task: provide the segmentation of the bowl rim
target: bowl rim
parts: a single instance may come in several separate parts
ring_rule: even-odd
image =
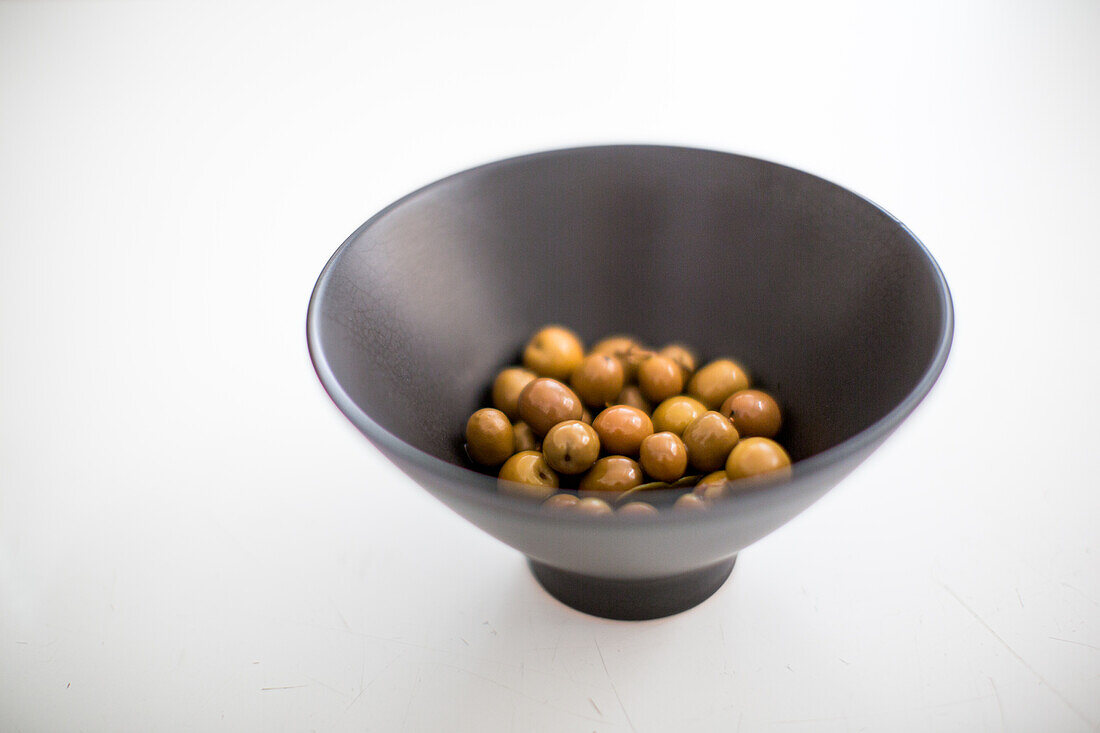
[[[541,511],[539,504],[484,489],[496,487],[496,477],[435,457],[403,440],[380,425],[361,409],[341,386],[325,356],[320,337],[322,327],[320,303],[341,257],[364,232],[395,209],[417,197],[456,178],[547,157],[585,152],[620,150],[661,150],[702,153],[752,161],[795,172],[841,190],[868,204],[897,225],[918,249],[930,267],[936,286],[942,314],[939,325],[939,338],[934,354],[918,381],[902,400],[883,416],[859,432],[821,452],[792,464],[792,474],[787,478],[742,479],[734,498],[748,499],[751,495],[796,492],[811,487],[813,476],[884,439],[910,415],[931,390],[944,368],[953,342],[954,310],[951,292],[941,267],[926,246],[905,224],[876,202],[837,183],[798,168],[758,157],[699,147],[659,144],[600,144],[551,149],[504,158],[455,172],[418,188],[385,206],[353,231],[329,258],[319,274],[310,297],[306,318],[307,349],[315,371],[329,398],[361,433],[385,452],[391,451],[401,458],[459,488],[467,498],[479,504],[541,517],[549,521],[587,524],[598,519],[565,515],[550,515]],[[717,504],[706,513],[661,511],[657,521],[678,522],[720,521],[738,510],[738,502],[726,500]],[[604,526],[644,526],[654,522],[608,522]]]

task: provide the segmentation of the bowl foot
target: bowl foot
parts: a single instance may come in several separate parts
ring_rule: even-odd
[[[612,579],[589,576],[559,569],[528,558],[528,563],[535,577],[545,590],[565,604],[575,609],[592,615],[619,620],[643,620],[669,616],[689,609],[701,603],[718,590],[731,573],[737,555],[704,568],[673,576],[645,579]]]

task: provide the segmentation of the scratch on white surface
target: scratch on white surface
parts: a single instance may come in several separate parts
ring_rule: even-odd
[[[261,691],[286,690],[292,689],[296,689],[308,687],[308,685],[303,684],[301,685],[275,686],[261,688]]]
[[[1094,605],[1100,606],[1100,604],[1089,596],[1083,591],[1075,586],[1065,582],[1061,582],[1061,585],[1077,592],[1084,598]]]
[[[944,583],[937,581],[954,600],[965,610],[1013,656],[1060,700],[1070,710],[1079,718],[1092,728],[1096,728],[1097,724],[1091,720],[1074,705],[1067,697],[1054,687],[1028,662],[1019,654],[999,635],[954,591]]]
[[[1016,595],[1017,595],[1020,607],[1023,608],[1024,606],[1018,587],[1015,590]]]
[[[744,717],[744,713],[743,712],[739,714],[737,729],[737,733],[741,733],[742,725]]]
[[[1048,636],[1048,640],[1049,639],[1062,642],[1080,646],[1095,650],[1100,651],[1100,647],[1089,644],[1082,642],[1052,636]]]
[[[799,719],[792,719],[772,721],[773,725],[795,724],[814,723],[822,722],[845,721],[849,720],[847,716],[832,716],[828,717],[823,717]]]
[[[992,677],[987,677],[989,680],[995,696],[999,712],[1001,728],[1002,732],[1005,728],[1005,724],[1003,707],[999,692]]]
[[[838,657],[838,660],[846,665],[850,666],[850,662],[842,658]]]
[[[344,698],[348,697],[347,693],[341,691],[336,688],[329,685],[322,681],[312,677],[308,675],[305,675],[307,678],[316,684],[328,689]]]
[[[421,682],[421,667],[418,666],[416,680],[409,694],[401,724],[401,730],[405,730],[408,718],[410,713],[413,700]]]
[[[632,731],[637,731],[624,705],[613,680],[610,675],[603,655],[597,640],[593,639],[595,645],[607,678],[616,697],[622,711]]]
[[[602,713],[593,699],[593,698],[589,697],[588,699],[592,706],[596,711],[598,714],[602,716]]]
[[[530,701],[534,702],[559,712],[593,722],[605,723],[605,720],[583,715],[551,704],[548,700],[535,697],[525,693],[521,690],[465,668],[438,662],[434,666],[448,668],[487,682],[506,691]],[[597,708],[597,712],[603,713]]]
[[[330,595],[329,601],[332,606],[336,612],[340,620],[343,624],[346,630],[350,632],[354,632],[352,628],[343,614],[335,602]]]

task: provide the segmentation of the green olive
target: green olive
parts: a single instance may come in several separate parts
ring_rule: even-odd
[[[652,413],[652,419],[654,430],[659,432],[668,431],[680,436],[691,422],[706,412],[707,408],[700,402],[694,398],[683,395],[677,395],[664,400]]]
[[[670,344],[661,349],[658,354],[668,358],[675,362],[682,370],[685,381],[689,379],[693,374],[695,370],[697,361],[695,354],[688,348],[680,344]]]
[[[605,354],[591,354],[584,359],[572,375],[570,383],[574,391],[586,404],[596,408],[601,408],[616,398],[624,387],[624,374],[622,362],[615,357]]]
[[[584,358],[584,348],[578,336],[570,330],[561,326],[551,325],[541,329],[532,336],[523,353],[523,365],[540,376],[563,380],[567,380]]]
[[[700,471],[716,471],[724,465],[731,451],[738,442],[739,436],[731,421],[716,411],[708,411],[688,425],[683,434],[683,441],[687,447],[689,459],[692,465]]]
[[[732,393],[749,387],[749,379],[743,368],[731,359],[720,359],[711,362],[697,371],[688,384],[688,394],[703,403],[710,410],[716,410]]]
[[[643,480],[642,470],[639,464],[630,458],[619,455],[614,455],[599,459],[582,478],[579,485],[580,495],[602,494],[609,492],[616,494],[636,487],[642,484]]]
[[[543,440],[542,450],[547,462],[554,470],[564,474],[578,474],[588,470],[596,461],[600,452],[600,442],[597,432],[593,427],[578,420],[573,420],[560,423],[551,428]]]
[[[652,434],[643,439],[640,448],[640,463],[646,473],[655,480],[670,483],[674,482],[683,476],[687,467],[688,457],[687,449],[680,437],[673,433],[665,431]]]
[[[621,517],[635,519],[653,519],[659,516],[658,510],[652,505],[646,502],[638,501],[632,501],[624,504],[615,511],[616,515]]]
[[[624,405],[618,405],[606,408],[596,416],[592,426],[599,435],[601,445],[607,453],[637,456],[642,442],[645,438],[653,433],[652,421],[646,413],[637,408]]]
[[[513,428],[515,443],[515,452],[530,451],[536,451],[541,450],[541,443],[539,439],[525,422],[520,421],[514,424]]]
[[[561,382],[550,378],[539,378],[530,382],[521,393],[518,404],[520,417],[532,428],[536,435],[544,435],[555,425],[563,421],[580,419],[583,413],[583,407],[581,401],[571,389]]]
[[[765,474],[790,475],[791,469],[791,461],[785,450],[773,440],[761,437],[750,437],[740,442],[729,455],[725,465],[728,477],[732,480]]]
[[[706,493],[709,488],[715,485],[723,485],[728,483],[729,479],[724,469],[715,471],[703,477],[696,485],[692,492],[701,498],[705,498]]]
[[[498,491],[503,494],[541,502],[554,494],[559,484],[558,476],[547,464],[542,454],[536,451],[525,451],[514,455],[505,462],[500,471],[498,481]]]
[[[525,386],[537,377],[532,371],[518,367],[510,367],[501,371],[494,380],[492,387],[492,400],[494,407],[503,412],[509,419],[515,421],[518,417],[518,402],[519,396]]]
[[[566,514],[571,513],[578,503],[578,496],[568,493],[557,493],[547,499],[542,503],[541,508],[548,513],[557,514]]]
[[[612,508],[608,502],[601,498],[593,497],[586,497],[580,499],[572,509],[573,514],[579,516],[597,517],[609,515],[613,513]]]
[[[648,358],[640,364],[637,374],[637,379],[640,390],[647,400],[658,403],[681,392],[684,385],[684,374],[679,365],[670,358],[658,355],[654,355]]]
[[[473,461],[486,466],[495,466],[503,463],[514,453],[514,429],[505,414],[499,410],[491,408],[485,408],[474,412],[468,420],[465,431],[467,451]]]
[[[706,501],[692,493],[681,495],[673,505],[673,510],[677,512],[688,513],[697,513],[704,512],[710,507]]]
[[[621,361],[624,369],[624,381],[628,384],[634,381],[638,365],[642,354],[648,354],[647,350],[634,338],[626,335],[618,335],[605,338],[595,344],[592,348],[590,354],[603,354],[615,357]]]
[[[612,404],[625,405],[636,408],[648,414],[652,412],[652,405],[647,401],[638,386],[633,385],[627,385],[619,394]]]
[[[780,409],[774,398],[766,392],[756,389],[745,389],[734,393],[722,403],[720,412],[730,418],[741,437],[758,437],[773,438],[779,431],[782,421]]]

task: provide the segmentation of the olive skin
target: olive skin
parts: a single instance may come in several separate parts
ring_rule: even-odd
[[[740,365],[729,359],[718,359],[699,369],[690,380],[687,391],[689,395],[699,400],[710,410],[715,410],[733,393],[750,387],[748,375]]]
[[[472,414],[467,423],[465,432],[467,451],[473,461],[486,466],[496,466],[505,462],[514,452],[514,429],[504,413],[494,408],[483,408]]]
[[[621,405],[625,405],[636,408],[644,412],[648,415],[652,412],[652,405],[646,400],[641,391],[636,385],[627,385],[613,402],[613,404]]]
[[[595,354],[605,354],[619,359],[623,366],[625,383],[630,383],[634,381],[640,360],[642,354],[648,353],[640,343],[632,337],[624,335],[616,335],[602,339],[593,346],[590,353]]]
[[[719,411],[731,419],[741,437],[759,437],[772,438],[779,432],[782,422],[780,409],[776,401],[770,394],[758,389],[745,389],[734,393],[724,401]]]
[[[791,461],[785,450],[773,440],[761,437],[750,437],[740,442],[729,455],[725,465],[727,476],[732,480],[767,474],[780,476],[791,474]]]
[[[680,436],[691,422],[706,412],[707,408],[700,401],[685,395],[678,395],[669,398],[660,403],[651,415],[655,431],[660,432],[668,431]]]
[[[541,376],[566,381],[584,358],[583,344],[574,332],[561,326],[551,325],[541,329],[533,335],[525,347],[522,360],[524,367]]]
[[[706,501],[692,493],[681,495],[672,506],[674,511],[682,513],[699,513],[707,511],[709,506]]]
[[[716,471],[724,465],[729,454],[739,440],[739,436],[731,421],[716,411],[708,411],[691,423],[685,430],[682,439],[687,447],[690,464],[699,470],[709,472]]]
[[[516,453],[526,451],[536,451],[541,450],[541,442],[529,426],[524,422],[521,421],[514,424],[513,428],[515,445],[514,449]]]
[[[498,481],[498,491],[503,494],[533,501],[544,501],[554,494],[559,485],[558,475],[549,467],[540,451],[525,451],[514,455],[505,462],[500,471]]]
[[[702,478],[694,488],[693,493],[701,498],[706,498],[707,491],[716,485],[723,485],[728,484],[729,479],[724,468],[723,469],[715,471]]]
[[[579,516],[598,517],[610,515],[613,513],[613,509],[608,502],[601,498],[593,497],[586,497],[580,499],[572,509],[572,514]]]
[[[543,441],[542,452],[551,468],[562,474],[578,474],[588,470],[596,462],[600,452],[600,441],[596,430],[591,426],[580,421],[575,420],[559,423],[549,430]]]
[[[592,426],[598,433],[602,447],[608,453],[630,456],[638,456],[642,441],[653,432],[653,425],[649,416],[640,409],[623,405],[615,405],[604,410],[595,417]]]
[[[647,400],[658,403],[681,392],[684,385],[684,375],[682,369],[671,359],[657,354],[648,358],[640,364],[637,374],[637,379],[640,390]]]
[[[696,368],[697,359],[694,353],[689,349],[681,344],[669,344],[658,351],[658,355],[671,359],[674,362],[681,368],[683,375],[685,381],[691,378]]]
[[[579,500],[576,495],[567,493],[557,493],[550,497],[542,503],[541,509],[552,514],[566,514],[571,513],[576,506]]]
[[[536,435],[545,435],[554,425],[567,420],[579,420],[583,414],[583,406],[579,398],[571,389],[561,382],[550,378],[537,378],[529,383],[520,394],[519,403],[519,412],[521,419],[529,425]]]
[[[670,431],[655,433],[646,437],[642,442],[640,448],[640,463],[646,473],[655,480],[671,483],[676,481],[683,476],[687,468],[688,458],[687,449],[681,438]]]
[[[614,401],[624,387],[624,370],[621,360],[606,354],[591,354],[584,359],[572,375],[570,383],[572,388],[585,404],[597,408],[601,408]]]
[[[630,458],[619,455],[600,458],[582,478],[579,485],[579,491],[582,496],[589,496],[593,494],[618,493],[634,488],[642,484],[643,480],[643,474],[640,465]]]
[[[646,502],[636,501],[632,501],[624,504],[616,509],[615,514],[620,517],[635,519],[653,519],[659,516],[658,510],[652,505]]]
[[[494,407],[504,413],[510,420],[515,421],[518,417],[518,402],[519,396],[525,386],[536,378],[536,374],[520,367],[508,367],[497,374],[492,386],[492,402]]]

